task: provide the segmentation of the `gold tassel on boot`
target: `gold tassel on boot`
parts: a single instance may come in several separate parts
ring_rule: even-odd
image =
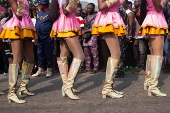
[[[65,88],[64,93],[71,99],[73,99],[76,100],[80,98],[74,94],[73,93],[72,88],[74,84],[74,80],[77,75],[77,73],[80,67],[82,61],[76,58],[74,58],[72,62],[71,66],[69,70],[68,77]]]
[[[60,74],[63,82],[62,91],[62,95],[65,96],[65,95],[64,91],[65,93],[65,88],[68,76],[68,63],[66,55],[65,57],[59,57],[58,56],[57,61],[59,68]],[[76,93],[80,91],[77,90],[72,88],[73,92]]]
[[[9,69],[9,89],[8,98],[8,102],[11,103],[12,101],[16,103],[26,103],[26,101],[24,100],[19,99],[16,94],[15,92],[17,81],[18,74],[19,66],[18,64],[10,64]]]
[[[26,61],[23,61],[22,68],[22,79],[20,87],[18,91],[19,96],[20,95],[25,94],[30,96],[34,96],[35,94],[31,92],[29,92],[29,90],[27,88],[28,83],[30,80],[31,73],[33,68],[34,64],[25,62]]]
[[[151,96],[153,94],[156,96],[167,96],[167,94],[160,92],[160,91],[157,87],[159,78],[162,65],[162,63],[163,57],[161,56],[152,55],[151,58],[151,75],[149,81],[148,96]]]
[[[123,95],[118,93],[118,92],[113,90],[112,87],[113,82],[113,78],[118,67],[119,60],[118,59],[114,59],[109,57],[108,59],[106,73],[106,77],[104,86],[102,92],[103,98],[107,98],[105,97],[108,96],[112,98],[122,98],[123,96]]]
[[[151,75],[151,58],[150,60],[151,55],[149,55],[147,56],[146,67],[146,71],[144,85],[144,90],[148,90],[149,85],[148,81],[149,82]]]

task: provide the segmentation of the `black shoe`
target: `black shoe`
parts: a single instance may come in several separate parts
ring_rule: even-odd
[[[125,74],[123,70],[120,71],[120,69],[116,74],[115,78],[123,78]]]

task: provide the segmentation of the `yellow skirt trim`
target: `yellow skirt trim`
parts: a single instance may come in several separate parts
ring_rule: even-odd
[[[52,30],[50,34],[50,37],[56,37],[54,38],[61,37],[59,38],[63,37],[65,38],[68,37],[72,37],[81,35],[81,30],[76,31],[62,32],[57,33],[57,31]]]
[[[118,36],[122,36],[127,34],[126,29],[122,26],[116,26],[116,27],[110,24],[109,25],[103,26],[93,26],[92,33],[94,35],[98,36],[102,34],[108,33],[112,33],[117,35]]]
[[[157,28],[150,26],[142,28],[142,35],[163,35],[169,33],[168,30],[168,28]]]
[[[19,27],[15,27],[14,30],[3,29],[3,30],[0,35],[0,38],[3,39],[38,39],[36,32],[32,29],[22,29],[22,31]]]

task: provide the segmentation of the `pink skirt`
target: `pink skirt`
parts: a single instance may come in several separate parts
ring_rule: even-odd
[[[99,11],[94,22],[92,29],[92,34],[96,35],[97,36],[101,34],[108,33],[112,33],[118,35],[116,36],[121,36],[126,35],[126,28],[124,23],[121,17],[118,13],[119,12],[114,12],[108,11],[110,12],[105,11],[101,11],[100,13]]]
[[[70,15],[66,16],[64,15],[60,15],[59,19],[53,24],[52,30],[50,36],[53,37],[62,37],[60,38],[64,37],[63,38],[67,37],[71,37],[81,35],[81,29],[80,25],[77,20],[75,15]]]
[[[164,16],[162,12],[149,11],[147,14],[147,15],[141,27],[142,29],[142,35],[163,35],[167,33],[168,33],[168,26]]]
[[[21,29],[31,29],[35,30],[35,28],[29,15],[23,15],[22,17],[22,21],[18,20],[16,17],[17,16],[14,16],[2,26],[4,28],[2,29],[9,30],[14,30],[15,27],[19,27]]]

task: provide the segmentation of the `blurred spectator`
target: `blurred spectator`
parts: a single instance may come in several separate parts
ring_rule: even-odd
[[[49,16],[49,1],[42,0],[40,3],[41,10],[37,13],[37,18],[35,28],[36,26],[36,32],[38,36],[37,44],[37,48],[38,64],[38,71],[33,75],[31,76],[36,77],[43,75],[44,75],[44,69],[47,68],[47,72],[46,77],[51,77],[52,75],[52,60],[53,46],[54,42],[51,40],[50,36],[51,28],[52,30],[53,21],[49,19],[48,14]]]
[[[95,5],[93,3],[89,3],[87,6],[87,8],[88,16],[84,18],[85,25],[82,32],[84,41],[83,42],[84,51],[85,57],[85,61],[86,71],[90,72],[92,74],[96,73],[98,71],[99,65],[98,49],[97,38],[98,37],[91,34],[91,29],[93,24],[96,17],[95,9]]]
[[[84,27],[84,21],[82,17],[82,8],[81,7],[77,7],[76,16],[77,19],[80,25],[80,27]]]

